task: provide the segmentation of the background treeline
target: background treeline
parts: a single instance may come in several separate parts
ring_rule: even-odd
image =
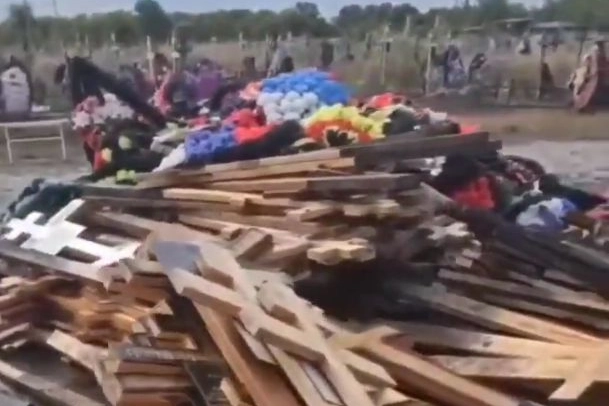
[[[74,44],[87,39],[92,47],[107,45],[113,33],[118,45],[127,46],[141,43],[148,34],[157,42],[168,41],[173,30],[178,29],[193,42],[222,41],[236,40],[242,32],[245,39],[260,40],[268,34],[285,34],[290,32],[295,36],[328,37],[347,34],[352,38],[360,39],[370,32],[387,25],[394,31],[403,31],[408,14],[414,16],[412,29],[423,33],[430,29],[438,13],[454,28],[479,25],[488,21],[507,18],[530,17],[540,21],[560,20],[583,24],[595,29],[609,27],[609,0],[547,0],[541,8],[528,9],[521,4],[504,0],[464,0],[457,6],[422,12],[408,3],[394,5],[387,3],[366,6],[350,5],[343,7],[337,16],[329,20],[321,15],[316,4],[311,2],[298,2],[291,8],[279,12],[269,11],[232,10],[195,14],[166,12],[155,0],[137,0],[132,12],[122,11],[101,14],[81,15],[71,18],[34,16],[28,2],[9,5],[9,17],[0,24],[0,45],[18,45],[28,49],[44,48],[59,44]]]

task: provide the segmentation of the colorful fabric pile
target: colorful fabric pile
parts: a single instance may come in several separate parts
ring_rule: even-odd
[[[333,106],[320,108],[303,123],[306,130],[306,134],[317,142],[329,147],[333,147],[355,143],[365,143],[385,137],[384,126],[389,120],[388,116],[382,113],[378,114],[364,115],[358,108],[351,106],[343,106],[339,104]]]
[[[571,187],[562,184],[555,175],[547,174],[537,162],[518,157],[495,155],[473,157],[469,156],[453,155],[446,157],[439,174],[433,179],[432,184],[437,190],[450,197],[456,202],[465,207],[493,211],[501,215],[507,220],[527,228],[553,233],[561,232],[569,226],[568,219],[572,213],[585,213],[607,203],[606,198]]]
[[[216,76],[205,97],[210,96],[206,103],[202,103],[201,82],[188,72],[167,75],[154,100],[154,110],[169,121],[178,123],[171,136],[157,137],[152,141],[158,129],[150,127],[149,143],[136,142],[128,155],[113,139],[124,138],[124,134],[113,134],[108,124],[114,121],[131,121],[137,124],[139,116],[147,117],[130,97],[126,102],[108,96],[103,104],[96,92],[76,107],[73,119],[75,126],[83,137],[86,151],[95,172],[107,174],[110,155],[113,162],[119,157],[145,157],[149,165],[151,156],[143,152],[153,144],[155,170],[159,170],[187,165],[191,166],[245,159],[253,159],[306,149],[317,149],[369,142],[389,136],[397,136],[423,127],[449,123],[437,134],[458,133],[459,127],[443,114],[414,108],[403,95],[388,93],[360,101],[353,100],[350,88],[327,72],[310,69],[281,75],[258,82],[244,83],[235,80],[221,84]],[[136,169],[121,159],[120,171]]]
[[[298,120],[306,117],[316,112],[320,106],[349,105],[351,98],[351,92],[345,84],[335,81],[329,73],[313,70],[281,75],[262,82],[262,90],[257,100],[257,104],[261,107],[265,114],[268,122],[274,124],[289,120]]]

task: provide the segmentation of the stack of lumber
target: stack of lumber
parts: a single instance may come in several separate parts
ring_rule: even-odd
[[[389,233],[409,229],[432,217],[432,209],[422,184],[427,176],[421,171],[425,166],[425,159],[452,153],[481,153],[495,151],[501,144],[490,140],[487,132],[466,136],[446,136],[431,138],[409,138],[369,145],[326,150],[289,156],[208,166],[199,170],[153,173],[143,177],[136,188],[118,187],[103,183],[85,187],[83,199],[92,205],[115,210],[146,208],[149,215],[157,214],[157,219],[177,222],[218,236],[232,243],[239,259],[252,266],[295,274],[305,270],[307,259],[323,265],[333,266],[345,261],[368,261],[376,255],[376,246],[380,239],[391,239]],[[400,173],[386,173],[385,163]],[[380,168],[375,162],[383,162]]]
[[[9,386],[0,393],[15,404],[65,405],[162,406],[176,405],[441,406],[606,405],[609,382],[603,371],[609,316],[607,275],[609,259],[597,239],[589,243],[547,236],[507,224],[492,216],[458,208],[425,186],[424,160],[452,152],[481,153],[498,148],[485,134],[469,136],[403,140],[230,164],[212,165],[200,170],[154,173],[143,177],[137,187],[119,187],[104,183],[85,187],[83,196],[52,215],[35,212],[7,224],[0,245],[0,379]],[[322,276],[313,295],[302,294],[302,284]],[[347,301],[339,320],[331,302]]]

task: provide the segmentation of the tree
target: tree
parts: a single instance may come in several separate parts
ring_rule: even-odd
[[[172,29],[172,21],[160,5],[156,0],[138,0],[135,5],[135,11],[137,15],[139,25],[142,33],[157,41],[165,41],[170,37]]]
[[[413,22],[414,29],[423,35],[431,28],[435,15],[440,14],[453,29],[500,19],[529,16],[542,21],[561,20],[587,25],[593,28],[609,28],[609,0],[546,0],[538,9],[527,9],[518,3],[522,0],[459,0],[457,6],[432,9],[422,13],[415,7],[405,2],[393,3],[387,0],[363,6],[356,3],[342,7],[337,16],[329,21],[321,15],[317,6],[313,1],[295,1],[293,7],[283,11],[238,9],[196,14],[182,12],[167,14],[156,0],[137,0],[134,13],[120,11],[68,18],[64,17],[42,17],[35,19],[28,4],[15,0],[9,10],[8,19],[0,24],[0,46],[17,45],[30,50],[34,45],[43,46],[58,45],[60,41],[67,45],[73,45],[78,36],[88,35],[91,45],[98,46],[108,43],[112,32],[120,44],[127,45],[141,44],[149,34],[155,41],[168,41],[174,26],[188,25],[191,29],[192,40],[196,42],[209,41],[213,36],[222,41],[236,40],[241,31],[249,40],[263,40],[268,33],[284,34],[290,31],[296,35],[305,34],[315,37],[327,37],[339,34],[348,35],[354,38],[364,38],[366,33],[377,30],[388,24],[393,31],[403,31],[407,16],[416,16]]]
[[[31,6],[26,0],[22,4],[11,4],[9,7],[9,14],[8,21],[14,33],[16,33],[22,45],[24,52],[30,52],[32,31],[35,25],[35,20]]]
[[[300,14],[307,17],[312,19],[316,19],[320,17],[320,13],[317,4],[309,2],[297,2],[295,6],[296,11]]]

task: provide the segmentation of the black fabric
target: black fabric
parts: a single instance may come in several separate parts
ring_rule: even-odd
[[[531,206],[551,199],[552,197],[547,195],[541,194],[532,194],[523,197],[518,201],[507,209],[504,214],[504,218],[509,221],[514,222],[519,215]]]
[[[85,153],[85,156],[91,167],[93,167],[95,159],[95,152],[87,143],[83,143],[83,149]]]
[[[465,155],[453,154],[446,157],[440,173],[432,180],[431,185],[440,192],[448,196],[450,196],[458,190],[464,187],[482,176],[485,172],[483,166],[473,158]]]
[[[101,104],[105,104],[102,89],[115,95],[120,100],[125,103],[130,107],[138,114],[142,116],[159,128],[164,128],[166,125],[166,120],[159,110],[150,105],[137,94],[135,90],[121,82],[114,76],[100,69],[88,60],[80,57],[74,57],[69,59],[67,69],[70,80],[70,87],[72,102],[74,106],[78,105],[88,97],[92,96],[97,97]]]
[[[399,109],[395,109],[389,116],[389,122],[385,123],[383,127],[383,131],[386,136],[390,136],[400,134],[402,134],[414,131],[416,126],[418,125],[418,121],[414,113],[405,110]]]
[[[273,129],[263,137],[256,141],[244,143],[224,155],[218,155],[214,157],[214,163],[224,163],[245,160],[258,159],[266,157],[279,155],[291,146],[298,140],[305,136],[304,130],[298,121],[287,121]]]
[[[280,68],[278,73],[290,73],[294,71],[295,67],[293,59],[291,56],[287,56],[282,60]]]
[[[546,174],[540,178],[539,185],[540,190],[545,194],[554,197],[564,198],[570,201],[581,211],[588,211],[593,209],[600,205],[606,204],[609,200],[602,196],[597,195],[578,189],[561,184],[557,176],[550,174]]]
[[[210,99],[208,103],[208,107],[210,111],[214,112],[218,111],[222,108],[222,104],[224,99],[228,94],[237,92],[245,88],[247,84],[246,82],[238,80],[225,84],[219,87],[214,93]]]
[[[37,178],[32,181],[30,185],[23,189],[17,198],[11,203],[10,203],[2,217],[2,222],[6,222],[12,218],[24,218],[29,214],[35,211],[43,214],[48,218],[65,206],[72,200],[81,196],[82,191],[79,185],[48,180],[41,178]]]

